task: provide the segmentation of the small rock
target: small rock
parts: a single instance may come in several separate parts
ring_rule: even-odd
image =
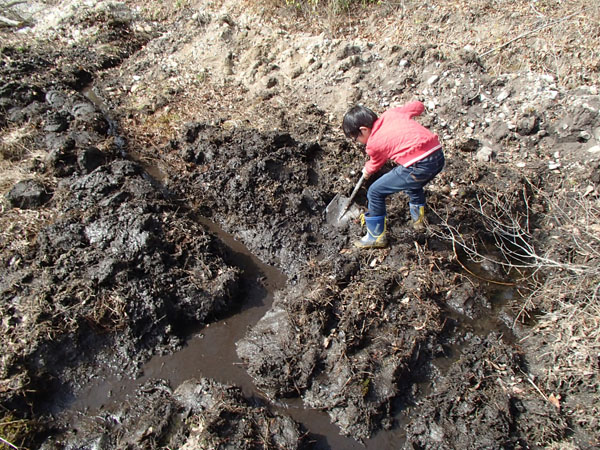
[[[427,80],[427,84],[431,86],[432,85],[436,83],[439,79],[439,76],[437,75],[433,75]]]
[[[478,151],[477,152],[475,157],[477,161],[484,162],[490,162],[494,155],[494,152],[492,148],[485,146]]]
[[[504,90],[496,97],[496,100],[501,103],[502,102],[509,97],[510,93],[508,91]]]
[[[225,130],[232,130],[238,128],[239,128],[240,124],[239,121],[233,120],[225,120],[221,125],[221,127]]]
[[[555,79],[553,75],[549,74],[543,74],[541,77],[542,80],[550,84],[555,82]]]
[[[586,151],[592,154],[600,153],[600,145],[596,145],[591,147]]]
[[[516,130],[519,135],[524,136],[528,136],[537,132],[538,126],[538,120],[536,116],[531,115],[529,116],[525,116],[520,119],[519,120],[516,126]]]
[[[548,166],[549,170],[555,170],[560,168],[561,166],[560,162],[555,161],[551,161]]]

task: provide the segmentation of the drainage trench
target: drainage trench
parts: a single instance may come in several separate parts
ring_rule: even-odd
[[[167,381],[173,390],[187,380],[204,377],[213,379],[221,383],[238,386],[246,397],[258,399],[275,411],[288,415],[301,424],[309,431],[315,449],[376,450],[402,447],[404,442],[404,429],[409,417],[406,411],[396,413],[396,426],[391,430],[381,430],[363,444],[341,434],[325,412],[304,407],[300,399],[286,400],[276,404],[269,401],[255,386],[236,353],[236,343],[243,338],[249,328],[256,324],[271,307],[274,293],[285,287],[286,279],[283,273],[259,260],[245,246],[208,219],[198,218],[201,222],[226,245],[230,253],[229,262],[240,268],[247,284],[246,297],[240,301],[241,308],[226,318],[210,324],[191,334],[183,348],[178,352],[168,355],[155,356],[143,366],[140,376],[136,379],[122,379],[110,374],[87,385],[69,409],[73,412],[89,415],[102,410],[106,410],[134,396],[137,389],[149,379],[162,379]],[[125,142],[118,134],[116,123],[108,117],[106,108],[101,99],[90,87],[83,92],[104,114],[110,125],[110,132],[120,144],[119,150],[123,156],[135,160],[143,166],[152,182],[164,191],[164,176],[158,167],[149,165],[126,150]],[[458,325],[456,332],[461,333],[467,329],[476,334],[483,335],[503,327],[493,313],[487,320],[470,323],[463,317],[451,314]],[[450,356],[432,362],[444,373],[462,351],[456,346]],[[509,300],[513,290],[505,289],[496,297],[495,310]],[[430,381],[420,383],[420,395],[424,395],[431,389]]]
[[[174,390],[186,380],[207,377],[224,384],[231,384],[241,388],[245,397],[259,400],[273,411],[288,415],[305,427],[310,433],[315,449],[379,450],[383,448],[392,448],[403,440],[401,426],[396,430],[380,432],[363,444],[341,434],[325,412],[303,407],[301,399],[272,403],[256,388],[236,352],[235,345],[245,334],[271,307],[275,292],[285,286],[286,278],[280,271],[261,262],[241,243],[206,218],[198,219],[230,249],[230,258],[243,272],[247,285],[246,296],[239,311],[229,317],[210,324],[190,336],[181,350],[172,354],[155,356],[142,367],[141,374],[137,379],[125,379],[108,374],[89,384],[69,408],[72,413],[81,413],[92,416],[103,410],[110,410],[115,406],[135,397],[136,390],[150,379],[163,379]]]
[[[286,276],[275,268],[265,264],[250,252],[245,246],[208,219],[199,217],[198,221],[207,227],[229,250],[229,262],[242,270],[244,281],[247,285],[246,297],[240,300],[241,308],[225,319],[214,322],[191,334],[182,349],[172,354],[155,356],[142,367],[140,376],[135,379],[124,379],[108,373],[87,385],[68,408],[73,413],[93,414],[102,410],[108,410],[129,398],[133,398],[137,389],[150,379],[161,379],[167,381],[173,390],[188,379],[210,378],[224,384],[230,384],[239,387],[247,398],[255,398],[268,405],[273,411],[288,415],[301,424],[309,431],[314,449],[377,450],[396,447],[403,439],[403,427],[388,431],[381,431],[363,443],[342,435],[325,412],[304,407],[300,399],[287,399],[276,404],[271,402],[257,389],[236,352],[236,343],[243,338],[249,328],[256,324],[272,305],[274,293],[286,285]],[[128,150],[125,140],[119,135],[117,123],[111,117],[103,100],[94,90],[91,85],[82,92],[103,114],[109,125],[109,134],[113,137],[121,155],[137,162],[145,169],[147,179],[157,188],[164,192],[165,175],[158,166],[150,164]]]

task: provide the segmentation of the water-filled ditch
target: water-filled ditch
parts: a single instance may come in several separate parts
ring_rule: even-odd
[[[137,379],[122,379],[109,375],[100,380],[90,383],[70,408],[74,411],[80,411],[92,416],[95,411],[105,410],[135,395],[136,390],[150,379],[164,379],[174,390],[186,380],[203,377],[210,378],[222,383],[239,386],[246,397],[268,404],[269,402],[255,386],[236,353],[236,344],[246,333],[270,308],[274,293],[285,286],[285,277],[276,269],[264,264],[239,242],[216,225],[204,219],[198,219],[229,248],[228,263],[242,269],[246,295],[238,310],[200,330],[191,332],[186,344],[181,350],[169,355],[157,356],[144,365]],[[340,434],[337,427],[333,425],[325,412],[304,407],[299,400],[287,401],[269,405],[274,410],[287,414],[302,424],[309,430],[317,448],[349,449],[360,448],[374,449],[399,448],[404,440],[404,424],[409,419],[406,405],[399,402],[396,414],[397,426],[389,431],[380,431],[363,444]],[[486,315],[485,319],[467,320],[461,315],[448,313],[447,318],[455,323],[452,332],[454,336],[466,333],[484,335],[503,326],[492,314]],[[443,373],[461,353],[461,340],[452,338],[446,356],[432,362]],[[139,161],[157,184],[162,179],[158,167],[148,167],[143,161]],[[424,380],[417,386],[415,401],[429,392],[430,381]],[[511,289],[503,289],[492,302],[497,306],[506,301]],[[102,101],[96,96],[87,95],[95,104]],[[123,150],[123,155],[135,159],[135,155],[128,154]],[[117,136],[119,131],[113,126],[112,131]]]
[[[396,415],[396,425],[391,431],[381,430],[362,444],[351,438],[341,435],[337,427],[333,425],[325,412],[303,407],[301,400],[288,400],[272,403],[256,388],[236,353],[236,344],[245,334],[270,308],[274,293],[285,286],[286,278],[280,271],[261,262],[241,243],[207,219],[200,219],[229,249],[229,262],[239,267],[243,271],[247,296],[241,301],[239,310],[220,320],[192,333],[181,350],[172,354],[155,356],[142,367],[141,374],[137,379],[123,379],[110,375],[89,384],[71,406],[71,411],[93,415],[102,410],[110,411],[111,407],[125,401],[131,401],[137,389],[151,379],[165,379],[173,390],[189,379],[207,377],[222,383],[235,385],[241,388],[245,396],[263,404],[270,404],[272,410],[288,415],[306,427],[315,443],[314,448],[349,449],[376,449],[399,448],[404,440],[404,425],[410,417],[408,411],[400,409]],[[460,315],[448,314],[448,319],[456,323],[455,332],[459,334],[470,333],[484,335],[502,326],[493,315],[477,321],[466,320]],[[461,343],[448,346],[448,356],[432,361],[439,371],[445,372],[460,355]],[[430,392],[430,381],[422,381],[417,390],[420,397]],[[510,290],[497,291],[495,303],[499,305],[506,301]]]
[[[230,250],[230,263],[235,263],[243,272],[247,289],[238,311],[191,334],[182,350],[172,354],[155,356],[142,367],[139,378],[130,379],[108,374],[88,384],[70,406],[70,413],[93,416],[102,411],[109,411],[116,405],[133,399],[137,389],[149,380],[165,380],[173,390],[189,379],[210,378],[222,383],[240,387],[245,396],[266,404],[271,402],[256,388],[236,353],[235,343],[242,339],[249,327],[253,326],[270,308],[274,293],[285,286],[286,278],[280,271],[261,262],[241,243],[207,219],[201,218],[201,222],[217,235]],[[271,409],[290,416],[309,430],[315,448],[348,449],[379,449],[396,447],[403,439],[403,430],[399,427],[391,431],[381,431],[363,444],[340,434],[338,428],[333,425],[325,412],[303,407],[301,400],[288,399],[270,405]]]

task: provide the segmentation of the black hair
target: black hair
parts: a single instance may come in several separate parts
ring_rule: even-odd
[[[359,136],[361,127],[372,128],[374,123],[378,118],[377,114],[367,107],[357,105],[353,107],[344,115],[342,128],[346,137],[354,139]]]

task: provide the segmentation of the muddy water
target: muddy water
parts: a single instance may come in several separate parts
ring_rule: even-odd
[[[211,325],[192,338],[186,348],[174,355],[154,359],[148,364],[149,368],[156,369],[158,365],[169,363],[173,365],[171,372],[181,372],[173,378],[157,374],[153,377],[167,378],[170,382],[179,384],[189,378],[201,368],[202,376],[212,378],[223,383],[229,383],[241,387],[246,397],[256,397],[269,402],[255,386],[244,368],[235,351],[235,343],[243,338],[248,328],[256,324],[272,305],[274,292],[285,286],[286,280],[284,274],[272,267],[264,264],[257,258],[242,244],[215,224],[205,219],[200,221],[220,238],[235,255],[236,265],[244,269],[245,276],[262,278],[266,291],[255,290],[250,292],[240,312],[229,318]],[[338,428],[330,422],[329,416],[324,412],[303,407],[300,399],[270,404],[273,410],[290,416],[309,430],[315,442],[314,449],[375,450],[395,448],[390,444],[398,441],[399,436],[392,432],[381,433],[363,444],[339,434]],[[189,353],[190,358],[187,363],[185,354]]]
[[[254,325],[271,307],[274,293],[285,285],[286,277],[275,268],[265,265],[248,251],[245,246],[207,219],[199,219],[230,248],[230,260],[243,270],[248,287],[247,294],[239,311],[192,334],[183,348],[174,354],[153,357],[142,369],[142,373],[137,379],[124,379],[108,374],[87,386],[79,397],[70,406],[71,413],[83,412],[87,415],[93,414],[124,402],[128,398],[133,398],[137,389],[145,382],[151,379],[162,379],[167,381],[173,390],[188,379],[207,377],[226,384],[232,384],[240,387],[246,397],[259,399],[265,403],[270,403],[255,386],[238,357],[235,348],[236,342],[243,338],[248,328]],[[397,448],[403,441],[403,426],[393,431],[382,431],[363,444],[339,434],[338,428],[330,422],[328,415],[324,412],[303,407],[300,400],[288,400],[270,405],[273,410],[290,416],[310,430],[315,449],[366,449],[370,450]]]
[[[257,258],[253,257],[245,247],[231,236],[220,231],[219,236],[229,248],[232,261],[243,270],[247,289],[247,297],[243,299],[241,308],[233,316],[208,325],[200,331],[191,334],[187,341],[186,346],[174,354],[162,356],[156,356],[142,367],[142,375],[134,380],[121,379],[109,375],[88,386],[86,391],[73,405],[77,410],[102,408],[113,404],[134,393],[137,388],[149,379],[166,379],[174,389],[187,379],[205,377],[213,378],[223,383],[234,384],[242,388],[245,394],[249,396],[256,395],[252,381],[245,371],[235,352],[235,343],[243,337],[248,327],[256,323],[265,313],[272,303],[273,293],[285,283],[285,276],[275,269],[261,263]],[[214,232],[218,227],[207,220],[200,220]]]

